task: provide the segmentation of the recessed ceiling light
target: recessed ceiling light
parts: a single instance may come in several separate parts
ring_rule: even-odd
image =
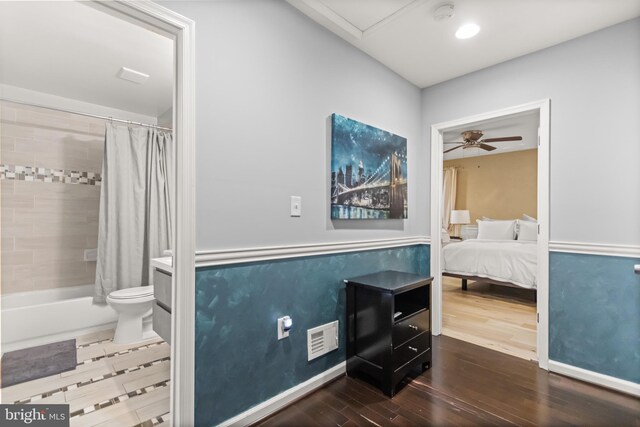
[[[478,25],[471,23],[462,25],[456,32],[455,35],[458,39],[466,39],[471,38],[475,36],[479,33],[480,29]]]

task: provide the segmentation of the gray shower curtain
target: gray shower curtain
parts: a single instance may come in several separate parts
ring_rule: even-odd
[[[173,163],[173,134],[151,128],[107,123],[106,129],[99,216],[98,250],[94,303],[104,303],[109,293],[119,289],[148,285],[152,276],[151,259],[162,256],[163,251],[171,248],[172,201]]]

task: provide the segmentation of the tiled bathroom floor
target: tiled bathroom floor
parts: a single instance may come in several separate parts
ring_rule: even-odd
[[[117,345],[112,342],[114,330],[107,330],[86,335],[76,338],[78,366],[74,370],[8,387],[1,390],[1,403],[20,403],[49,404],[66,403],[70,405],[70,423],[72,427],[105,426],[138,426],[143,427],[160,425],[169,426],[169,412],[170,346],[159,337],[131,345]]]

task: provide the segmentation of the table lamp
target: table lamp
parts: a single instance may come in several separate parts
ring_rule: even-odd
[[[450,224],[454,225],[454,237],[460,238],[459,226],[463,224],[470,224],[470,214],[468,210],[452,210],[450,217]]]

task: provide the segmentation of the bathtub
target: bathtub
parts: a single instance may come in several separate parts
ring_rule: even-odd
[[[117,316],[114,310],[107,305],[93,305],[92,300],[94,285],[83,285],[54,289],[10,294],[0,297],[1,315],[1,349],[2,353],[13,350],[35,346],[73,338],[84,334],[106,329],[114,328],[117,322]]]

